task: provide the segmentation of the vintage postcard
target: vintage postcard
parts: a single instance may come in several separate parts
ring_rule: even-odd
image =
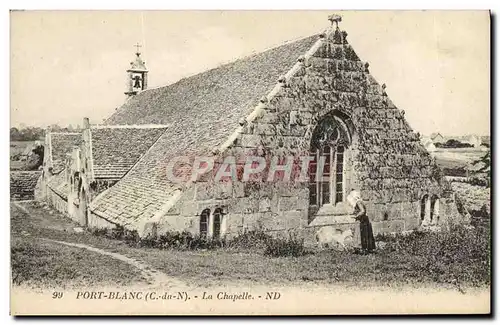
[[[400,314],[489,314],[491,298],[490,171],[490,11],[323,11],[11,11],[10,204],[11,315],[361,315]]]

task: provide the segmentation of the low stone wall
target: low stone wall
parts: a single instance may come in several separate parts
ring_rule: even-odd
[[[62,197],[49,187],[47,187],[47,200],[52,207],[53,207],[58,211],[66,216],[68,216],[68,204],[67,199]]]
[[[88,222],[88,227],[92,229],[92,228],[103,229],[114,229],[117,225],[106,220],[92,212],[89,213]]]

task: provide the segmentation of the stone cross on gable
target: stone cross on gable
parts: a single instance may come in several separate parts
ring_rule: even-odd
[[[141,45],[138,43],[135,45],[133,46],[136,47],[137,51],[136,49],[136,53],[140,53],[139,50],[140,46],[141,47],[143,46]]]

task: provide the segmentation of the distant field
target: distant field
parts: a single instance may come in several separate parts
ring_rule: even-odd
[[[25,149],[29,146],[32,146],[34,143],[34,141],[10,141],[10,155],[11,157],[15,155],[23,153]]]
[[[21,154],[25,151],[28,146],[32,146],[34,143],[34,141],[10,141],[10,170],[24,170],[26,167],[26,161],[13,160],[13,156],[14,157]]]
[[[458,148],[456,149],[439,149],[436,151],[431,153],[432,156],[436,158],[436,161],[439,166],[443,168],[453,168],[470,167],[474,161],[479,159],[486,154],[486,150],[480,150],[473,148]]]

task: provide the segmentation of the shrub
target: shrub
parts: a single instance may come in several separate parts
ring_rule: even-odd
[[[109,235],[109,236],[111,239],[122,240],[124,236],[125,232],[125,230],[123,226],[117,225],[112,229]]]
[[[304,255],[305,253],[304,243],[302,239],[299,239],[295,236],[290,234],[287,239],[279,238],[270,238],[266,240],[266,246],[264,251],[264,255],[274,257],[291,256],[296,257]]]
[[[108,230],[107,228],[93,228],[90,230],[93,235],[98,236],[107,236]]]
[[[468,174],[468,172],[466,168],[462,167],[458,167],[452,168],[444,167],[443,169],[442,167],[443,174],[447,176],[462,177],[466,177]]]
[[[137,232],[137,231],[124,230],[123,240],[130,246],[135,246],[139,244],[140,238]]]
[[[482,209],[478,210],[471,210],[471,225],[475,227],[481,227],[485,228],[490,229],[490,222],[491,218],[490,211],[490,206],[485,204],[480,208]]]
[[[490,284],[490,257],[491,249],[489,227],[478,227],[470,229],[462,225],[451,225],[450,231],[438,232],[428,232],[416,231],[407,235],[381,236],[386,242],[385,250],[396,260],[406,261],[410,261],[412,272],[416,273],[416,278],[428,278],[441,283],[450,283],[459,285],[463,283],[475,285]]]
[[[266,243],[273,238],[262,230],[258,229],[259,230],[249,230],[251,231],[246,230],[242,233],[235,237],[234,237],[227,241],[226,247],[230,248],[243,249],[257,249],[262,250],[266,248]]]
[[[490,182],[488,178],[484,177],[481,177],[475,176],[467,179],[466,183],[477,186],[488,187],[490,186]]]
[[[189,243],[187,247],[187,248],[192,250],[201,249],[215,249],[220,248],[225,246],[225,241],[224,239],[214,238],[208,238],[204,236],[197,235],[192,238],[192,239]]]
[[[140,238],[137,244],[139,247],[152,248],[157,248],[157,238],[154,236],[148,234],[146,237],[144,237]]]

